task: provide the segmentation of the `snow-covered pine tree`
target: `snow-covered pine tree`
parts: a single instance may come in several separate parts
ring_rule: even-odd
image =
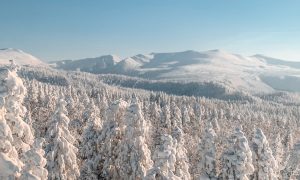
[[[181,111],[178,107],[174,101],[171,103],[170,112],[171,123],[173,127],[178,126],[178,127],[182,127]]]
[[[110,179],[119,179],[121,178],[116,169],[120,167],[115,164],[117,157],[119,153],[118,151],[121,144],[120,144],[123,137],[124,130],[124,126],[123,122],[122,122],[125,110],[127,107],[127,103],[121,99],[112,103],[109,107],[107,111],[107,115],[106,120],[103,125],[103,127],[98,138],[98,142],[99,154],[101,155],[99,163],[99,167],[101,170],[100,175],[101,173],[101,178]]]
[[[29,126],[33,134],[34,134],[33,122],[31,117],[31,113],[32,112],[28,111],[27,112],[24,119],[25,123],[27,123]]]
[[[69,119],[67,116],[67,112],[66,107],[67,103],[62,99],[60,99],[57,105],[56,111],[52,117],[52,119],[48,126],[48,129],[46,135],[47,140],[48,144],[46,148],[47,158],[47,169],[49,174],[48,177],[50,179],[75,179],[79,176],[79,172],[77,162],[77,158],[76,154],[78,150],[73,144],[75,140],[68,129]]]
[[[45,99],[46,101],[46,97],[44,91],[43,84],[39,84],[38,89],[38,103],[42,106],[44,107],[46,102]]]
[[[45,140],[42,138],[37,138],[34,143],[32,149],[28,150],[30,151],[25,152],[22,158],[25,163],[25,167],[23,168],[21,177],[19,178],[22,180],[47,180],[48,176],[48,171],[44,168],[47,162],[46,158],[44,158],[45,153],[42,147]]]
[[[120,176],[126,179],[142,179],[146,176],[146,172],[151,168],[153,163],[151,159],[151,153],[146,143],[145,139],[148,134],[148,128],[149,126],[144,119],[138,99],[134,96],[131,101],[131,105],[127,109],[124,119],[125,123],[125,132],[124,137],[121,143],[123,145],[119,149],[119,154],[116,162],[120,168],[119,170],[118,168]]]
[[[160,138],[160,134],[162,131],[162,127],[160,123],[160,109],[155,101],[150,104],[149,115],[149,119],[151,119],[151,123],[152,125],[150,131],[153,141],[151,149],[151,151],[154,151],[155,147],[159,144]]]
[[[199,159],[198,164],[200,179],[204,178],[209,179],[217,179],[217,172],[216,153],[216,145],[215,147],[216,134],[211,123],[209,121],[206,128],[202,139],[199,145]]]
[[[185,105],[182,110],[182,124],[183,126],[187,126],[188,123],[190,123],[190,117],[189,110]]]
[[[272,149],[273,149],[272,153],[273,151],[273,156],[274,156],[277,162],[278,166],[278,170],[279,172],[284,169],[286,162],[286,158],[285,160],[286,156],[284,154],[284,147],[282,143],[282,139],[280,134],[278,133],[276,136],[275,140],[273,142]]]
[[[220,130],[219,122],[218,121],[217,117],[215,117],[211,119],[211,121],[214,131],[218,133]]]
[[[170,108],[168,104],[166,103],[165,102],[163,108],[162,106],[161,115],[161,122],[160,126],[161,126],[166,129],[167,129],[171,128],[171,124],[170,113]]]
[[[93,100],[91,99],[89,99],[88,94],[87,96],[86,92],[84,92],[82,98],[82,103],[84,104],[82,104],[84,108],[84,110],[82,114],[81,120],[82,120],[84,125],[86,124],[88,120],[91,113],[94,113],[92,112],[95,108],[95,105]]]
[[[170,179],[175,180],[180,180],[180,177],[179,177],[174,174],[175,170],[176,154],[176,140],[173,140],[172,136],[165,134],[161,136],[161,142],[160,144],[155,151],[153,156],[154,164],[152,168],[147,172],[147,177],[146,175],[145,180],[157,180],[155,179],[164,180]]]
[[[89,121],[98,121],[94,123],[101,123],[101,127],[102,126],[102,122],[100,116],[99,108],[95,106],[93,99],[92,99],[85,103],[87,103],[84,111],[80,120],[78,120],[71,122],[71,131],[73,135],[76,139],[76,144],[79,144],[84,143],[82,139],[84,131],[89,125]]]
[[[34,80],[33,80],[30,85],[30,88],[28,89],[29,93],[28,91],[28,97],[33,104],[36,105],[38,102],[38,82]]]
[[[66,107],[70,115],[71,120],[72,119],[76,117],[74,116],[76,113],[75,103],[76,103],[73,98],[72,93],[72,88],[73,87],[69,86],[65,94],[67,105]]]
[[[253,179],[258,180],[273,180],[277,179],[278,172],[278,166],[276,160],[273,156],[271,149],[265,135],[264,134],[262,130],[258,128],[255,132],[253,139],[252,149],[253,155],[253,166],[254,164],[255,171],[253,175]]]
[[[191,179],[191,176],[189,172],[189,164],[187,156],[187,151],[185,147],[184,140],[184,133],[179,127],[175,127],[172,133],[173,138],[175,138],[177,142],[176,145],[176,155],[175,170],[174,172],[176,176],[181,177],[179,178],[183,180],[187,180]]]
[[[1,68],[0,71],[0,179],[14,179],[18,177],[19,177],[21,168],[23,164],[22,163],[18,156],[17,150],[14,146],[14,142],[11,130],[5,118],[6,111],[4,107],[5,103],[5,101],[9,93],[8,91],[10,90],[8,87],[9,80],[9,76],[11,76],[11,72],[7,69],[5,68]]]
[[[202,119],[201,120],[202,116],[203,112],[202,113],[202,108],[200,104],[200,102],[196,101],[194,105],[194,109],[195,119],[197,122],[198,125],[200,123]]]
[[[249,180],[248,176],[252,174],[254,172],[254,168],[252,162],[252,153],[248,144],[248,141],[243,132],[241,127],[238,127],[230,138],[229,143],[229,147],[223,154],[222,159],[223,163],[222,178],[224,179],[228,179]]]
[[[293,143],[294,139],[293,138],[293,130],[291,128],[287,128],[287,130],[284,140],[285,152],[289,152],[291,151],[293,147]]]
[[[289,156],[289,158],[285,167],[283,171],[282,169],[282,179],[297,180],[300,178],[300,141],[298,141],[294,146]]]
[[[6,111],[5,118],[7,122],[10,127],[13,137],[14,141],[14,145],[20,155],[30,149],[30,145],[33,143],[34,139],[30,126],[24,121],[27,109],[22,104],[22,103],[26,94],[26,89],[22,81],[18,76],[16,70],[18,70],[14,67],[7,71],[6,86],[6,91],[7,95],[5,99],[5,107]]]
[[[99,116],[99,112],[97,108],[92,105],[94,105],[92,102],[91,106],[91,110],[87,121],[87,126],[84,131],[83,134],[82,142],[80,146],[81,147],[79,151],[81,158],[83,161],[80,172],[80,179],[93,179],[97,180],[100,176],[99,162],[101,154],[100,155],[99,150],[97,147],[97,140],[99,136],[102,126],[102,122]]]
[[[106,96],[103,95],[102,98],[99,103],[100,107],[100,117],[102,121],[105,121],[106,119],[105,120],[106,116],[106,112],[108,108],[108,102]]]

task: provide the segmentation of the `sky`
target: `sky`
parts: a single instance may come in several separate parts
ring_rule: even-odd
[[[113,54],[126,57],[141,53],[162,52],[172,52],[190,50],[203,51],[213,49],[221,49],[234,53],[245,55],[263,54],[268,56],[291,60],[300,60],[300,1],[294,0],[85,0],[53,0],[49,1],[33,0],[0,0],[0,48],[19,48],[46,61],[69,59],[78,59],[88,57],[95,57],[107,54]]]

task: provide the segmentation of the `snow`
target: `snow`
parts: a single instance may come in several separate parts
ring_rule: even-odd
[[[18,76],[16,72],[18,68],[12,61],[10,67],[0,69],[1,92],[0,97],[1,101],[0,102],[0,179],[15,179],[20,177],[20,179],[40,179],[39,177],[44,176],[42,179],[46,179],[47,175],[47,171],[42,169],[45,166],[46,162],[43,157],[44,154],[37,149],[32,148],[34,137],[30,127],[24,120],[24,117],[27,110],[22,104],[27,91],[22,80]]]
[[[0,178],[4,178],[11,177],[13,175],[17,175],[17,171],[18,172],[20,171],[20,167],[12,161],[11,160],[8,156],[1,152],[0,155]]]
[[[151,159],[151,153],[147,146],[145,137],[148,132],[148,127],[149,127],[143,117],[141,109],[137,99],[133,98],[129,107],[128,107],[124,117],[125,129],[124,139],[121,144],[122,144],[119,151],[120,152],[117,159],[117,163],[123,165],[119,169],[119,173],[123,177],[129,177],[129,179],[143,179],[146,175],[147,170],[149,170],[153,163]]]
[[[77,164],[77,157],[76,155],[78,150],[73,144],[75,139],[67,128],[70,120],[66,115],[67,111],[65,107],[67,103],[63,99],[59,99],[56,110],[48,127],[46,138],[48,142],[46,150],[47,156],[46,154],[47,160],[47,169],[49,173],[49,179],[69,179],[71,180],[76,179],[79,175],[79,170]]]
[[[9,48],[5,48],[7,49],[0,49],[0,65],[7,64],[9,64],[9,60],[14,60],[16,64],[21,65],[28,65],[37,66],[41,65],[45,66],[46,64],[39,59],[21,50],[17,49]]]
[[[153,156],[154,161],[154,165],[152,169],[150,169],[147,173],[146,180],[153,180],[157,178],[158,177],[162,179],[171,179],[178,180],[181,178],[174,174],[175,169],[176,157],[176,148],[177,142],[170,135],[164,134],[160,137],[161,139],[161,145],[158,147],[156,149]]]
[[[50,68],[24,67],[20,69],[16,64],[0,68],[0,179],[42,179],[143,179],[181,179],[185,180],[196,179],[300,179],[300,163],[299,94],[280,93],[263,96],[255,96],[254,100],[241,100],[229,101],[202,97],[176,96],[163,93],[111,86],[98,81],[100,76],[87,73],[59,71]],[[184,67],[189,67],[175,78],[184,77],[185,73],[194,67],[191,63],[196,63],[196,68],[213,66],[221,71],[225,67],[243,67],[251,72],[253,68],[274,69],[279,70],[282,66],[287,70],[289,66],[260,65],[263,61],[251,64],[252,58],[246,58],[219,50],[214,50],[203,53],[192,51],[180,53],[161,53],[157,58],[155,52],[148,56],[138,55],[123,61],[132,71],[140,69],[154,68],[158,74],[167,74],[158,70],[177,70]],[[107,56],[99,62],[110,62],[117,57]],[[192,58],[186,62],[180,61],[184,57]],[[260,81],[259,76],[253,76],[253,81]],[[121,76],[118,80],[122,81],[129,77]],[[66,79],[67,83],[60,83],[61,79]],[[224,62],[219,58],[226,58],[228,62]],[[113,68],[117,67],[118,62],[114,62]],[[207,69],[207,76],[212,73]],[[224,76],[218,75],[215,80]],[[236,78],[247,78],[247,75]],[[229,69],[234,74],[236,70]],[[233,132],[234,126],[239,126]],[[213,87],[206,90],[213,91]],[[243,63],[249,61],[248,65]]]
[[[112,61],[111,66],[99,67],[100,68],[91,67],[89,66],[96,65],[88,59],[78,60],[62,63],[57,67],[68,70],[75,70],[77,67],[84,71],[95,73],[106,73],[121,74],[139,77],[143,77],[149,79],[174,81],[195,82],[204,82],[211,81],[220,83],[240,91],[245,91],[253,93],[268,92],[273,92],[280,87],[282,87],[275,82],[268,79],[285,76],[292,76],[300,80],[300,63],[280,60],[259,55],[249,57],[245,57],[241,55],[234,54],[221,50],[213,50],[200,52],[188,50],[188,51],[169,53],[162,53],[140,54],[120,60],[121,59],[114,60],[114,56],[111,56]],[[300,87],[294,87],[295,85],[284,84],[283,90],[295,90],[300,91]],[[104,56],[99,58],[102,59],[107,56]],[[91,68],[86,68],[88,66]]]
[[[225,152],[223,155],[223,161],[224,165],[223,170],[223,178],[226,179],[238,179],[249,180],[248,176],[252,174],[254,172],[254,168],[252,162],[252,153],[248,144],[248,141],[244,134],[244,132],[242,132],[240,127],[238,127],[233,134],[229,142],[229,147]]]
[[[278,164],[273,156],[271,149],[267,140],[264,134],[261,129],[256,129],[253,139],[253,160],[254,160],[253,164],[256,170],[256,173],[254,173],[255,178],[258,179],[277,179],[277,175],[276,173],[278,168]]]
[[[207,176],[208,180],[210,178],[215,178],[217,177],[216,168],[216,153],[215,140],[217,135],[216,134],[211,123],[208,123],[208,124],[205,130],[204,136],[199,146],[200,161],[198,163],[198,167],[200,171],[200,174],[204,176],[204,175]]]
[[[21,178],[23,180],[31,179],[42,180],[46,180],[48,176],[48,171],[43,167],[45,166],[47,162],[46,158],[42,157],[46,154],[42,148],[44,147],[42,147],[45,140],[42,138],[37,138],[35,141],[34,145],[33,143],[33,148],[25,153],[23,159],[26,164],[24,166]]]

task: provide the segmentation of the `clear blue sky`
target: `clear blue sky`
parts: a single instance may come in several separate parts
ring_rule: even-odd
[[[114,54],[124,57],[140,53],[180,51],[187,50],[196,50],[223,49],[231,52],[249,55],[257,53],[294,60],[300,60],[300,1],[296,0],[104,0],[50,0],[46,1],[40,0],[0,0],[0,48],[12,47],[21,49],[45,60],[73,59],[85,57],[93,57],[108,54]]]

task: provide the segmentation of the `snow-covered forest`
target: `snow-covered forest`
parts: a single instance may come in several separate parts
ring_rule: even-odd
[[[50,68],[18,67],[13,64],[9,66],[3,66],[0,71],[0,179],[41,180],[49,179],[54,180],[59,179],[63,180],[84,179],[88,180],[105,179],[142,179],[149,180],[180,179],[187,180],[191,179],[258,180],[290,179],[295,180],[300,178],[300,109],[298,95],[286,93],[254,96],[247,94],[216,95],[217,91],[210,97],[199,94],[186,94],[186,96],[170,91],[151,91],[151,88],[131,88],[130,84],[120,86],[120,84],[133,83],[126,76],[96,75],[80,72],[54,70]],[[161,87],[157,81],[152,87]],[[203,93],[209,94],[208,89],[203,88]],[[174,84],[175,91],[180,85]]]

